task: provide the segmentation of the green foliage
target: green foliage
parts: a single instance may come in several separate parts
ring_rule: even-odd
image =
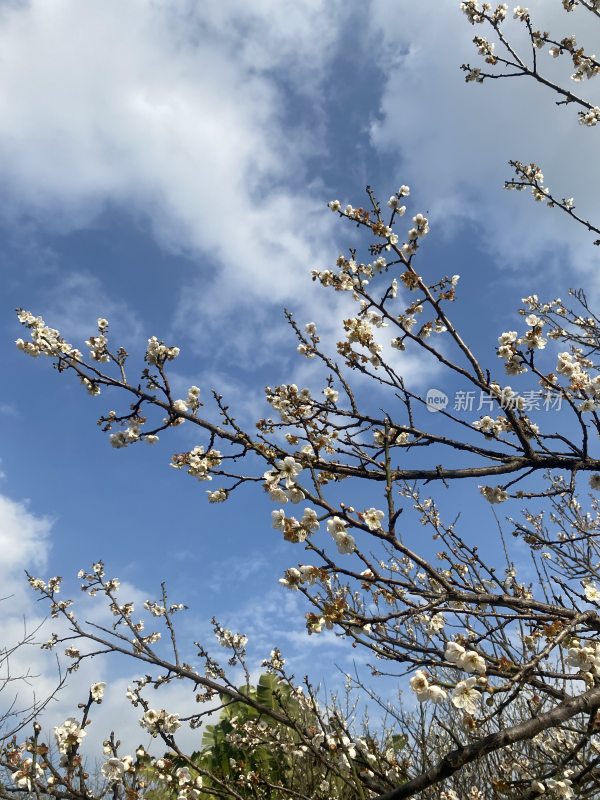
[[[388,735],[383,748],[368,734],[363,740],[370,755],[356,749],[351,741],[345,737],[342,722],[335,713],[325,715],[305,695],[299,696],[286,681],[271,673],[261,675],[256,685],[244,685],[237,691],[253,702],[280,715],[286,721],[279,721],[250,705],[222,694],[220,698],[222,704],[218,721],[205,727],[200,749],[192,753],[189,761],[169,753],[164,758],[170,762],[169,771],[176,775],[178,769],[193,766],[202,779],[202,786],[198,788],[197,800],[212,800],[216,797],[240,797],[255,800],[283,800],[295,794],[320,800],[352,800],[365,797],[363,781],[358,778],[359,772],[381,767],[383,751],[393,752],[395,759],[409,739],[403,734]],[[150,787],[145,792],[146,800],[175,800],[179,795],[176,780],[167,788],[151,770],[148,775]],[[235,787],[233,795],[226,787]]]
[[[293,752],[301,743],[301,735],[290,727],[260,713],[256,708],[221,695],[223,706],[218,722],[207,726],[202,737],[202,749],[192,755],[192,760],[202,770],[215,776],[218,780],[239,782],[242,775],[260,775],[262,781],[275,785],[291,785],[297,776]],[[262,674],[259,679],[257,685],[240,687],[239,692],[264,707],[281,712],[289,719],[291,725],[306,722],[306,713],[292,694],[290,686],[273,674]],[[240,786],[240,795],[251,797],[257,796],[250,779],[246,787]],[[203,782],[214,789],[218,788],[215,781],[208,778]],[[313,724],[318,723],[315,716]]]

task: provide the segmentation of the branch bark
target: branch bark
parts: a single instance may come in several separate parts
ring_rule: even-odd
[[[427,771],[407,782],[390,792],[379,796],[378,800],[400,800],[413,797],[428,788],[450,777],[467,764],[490,753],[524,740],[530,740],[539,733],[549,728],[554,727],[581,713],[591,713],[600,707],[600,685],[583,694],[565,701],[552,710],[505,730],[489,735],[474,743],[451,751]]]

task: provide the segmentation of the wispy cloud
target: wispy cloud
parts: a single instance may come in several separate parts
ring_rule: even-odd
[[[64,272],[58,275],[52,287],[45,295],[42,311],[49,325],[59,325],[64,336],[80,347],[89,336],[97,334],[97,318],[106,317],[111,324],[110,334],[116,333],[119,345],[124,344],[129,346],[133,342],[139,342],[142,334],[142,324],[136,312],[125,302],[104,286],[101,278],[87,272]]]

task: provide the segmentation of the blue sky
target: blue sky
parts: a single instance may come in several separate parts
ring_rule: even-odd
[[[315,319],[332,339],[342,308],[310,281],[310,269],[329,266],[353,235],[325,207],[333,197],[361,206],[366,182],[385,200],[403,182],[412,186],[410,212],[428,212],[432,230],[420,258],[431,278],[460,273],[460,299],[454,312],[478,354],[497,369],[493,349],[499,332],[516,327],[515,309],[524,295],[564,296],[569,286],[584,285],[597,297],[598,253],[584,233],[524,196],[502,192],[508,158],[539,162],[556,194],[574,197],[585,216],[600,217],[595,131],[581,128],[572,109],[556,109],[550,94],[524,81],[466,85],[459,64],[477,60],[471,42],[473,33],[454,0],[386,1],[355,4],[314,0],[209,3],[139,0],[34,0],[0,3],[0,180],[3,190],[0,228],[2,392],[0,396],[0,541],[7,554],[1,573],[15,595],[9,618],[16,633],[23,612],[33,620],[39,613],[21,589],[21,568],[70,575],[100,557],[141,597],[166,580],[177,598],[191,606],[189,629],[201,630],[213,613],[253,633],[263,656],[278,643],[303,673],[310,663],[325,675],[348,657],[337,643],[304,640],[301,603],[276,585],[283,568],[303,559],[273,536],[268,502],[248,490],[224,506],[208,506],[202,485],[167,467],[171,453],[190,445],[190,431],[177,430],[154,448],[110,449],[94,422],[109,405],[16,351],[14,307],[25,306],[78,342],[92,334],[99,315],[110,319],[112,338],[139,356],[149,335],[161,336],[183,348],[175,380],[223,392],[244,422],[260,414],[263,385],[305,378],[306,363],[299,363],[280,309],[290,307],[302,322]],[[444,384],[428,364],[412,359],[405,364],[411,385],[422,390]],[[465,486],[445,501],[452,510],[471,498],[476,519],[491,519],[483,501]],[[529,4],[541,27],[564,26],[561,9],[539,1]],[[575,13],[561,34],[586,30]]]

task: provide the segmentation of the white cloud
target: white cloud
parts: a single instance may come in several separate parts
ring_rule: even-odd
[[[284,326],[280,309],[284,303],[329,327],[332,340],[343,303],[311,284],[309,269],[328,266],[337,253],[336,239],[354,235],[324,208],[328,197],[306,179],[307,157],[323,151],[325,82],[334,79],[329,71],[350,13],[339,0],[326,4],[318,0],[215,3],[201,6],[190,2],[97,0],[83,4],[70,0],[33,0],[4,8],[0,37],[3,77],[0,87],[0,175],[6,184],[7,214],[23,212],[41,225],[67,232],[87,225],[108,205],[143,221],[165,247],[190,256],[190,270],[173,289],[181,295],[173,325],[180,344],[245,367],[279,360]],[[89,335],[89,321],[100,315],[132,319],[132,312],[114,297],[119,287],[108,266],[104,277],[73,273],[62,278],[49,305],[48,323],[59,326],[64,317],[75,335]],[[420,365],[411,361],[407,371],[420,372]]]
[[[36,572],[46,569],[49,549],[49,537],[52,521],[31,511],[26,502],[19,502],[0,494],[0,583],[2,587],[0,605],[2,616],[2,649],[0,653],[0,718],[9,711],[17,716],[9,716],[4,725],[5,730],[12,728],[20,713],[30,708],[33,703],[42,701],[57,687],[57,673],[53,660],[29,642],[44,621],[35,605],[33,594],[27,585],[24,570]]]
[[[46,567],[49,548],[49,535],[52,523],[49,518],[37,515],[30,510],[26,502],[17,502],[4,495],[0,495],[0,550],[2,557],[0,564],[0,579],[3,596],[17,593],[18,599],[22,600],[21,587],[24,582],[24,569],[35,570],[42,570]]]
[[[148,748],[152,743],[150,737],[139,726],[140,710],[132,707],[125,697],[127,686],[147,671],[147,666],[117,656],[113,658],[103,657],[84,661],[78,671],[67,676],[65,687],[57,691],[61,672],[63,676],[70,661],[62,657],[63,645],[56,648],[57,652],[40,649],[40,643],[50,638],[52,632],[65,633],[64,621],[47,619],[45,603],[37,604],[37,597],[27,584],[24,569],[45,579],[48,568],[51,521],[32,512],[25,504],[0,494],[0,582],[2,586],[2,648],[0,652],[0,720],[3,736],[15,729],[34,705],[39,707],[50,698],[39,719],[42,724],[42,740],[53,742],[52,729],[68,717],[81,715],[77,705],[87,700],[90,683],[103,680],[108,684],[104,703],[93,706],[90,716],[92,722],[82,751],[90,760],[90,768],[94,771],[94,762],[101,757],[102,742],[113,730],[122,741],[124,749],[130,752],[141,742]],[[201,709],[194,702],[194,686],[186,682],[174,682],[149,698],[156,704],[184,716]],[[75,607],[80,617],[89,623],[110,627],[113,618],[101,598],[95,599],[82,596]],[[178,738],[183,748],[198,749],[199,734],[184,725]],[[123,582],[120,594],[141,608],[145,596],[137,587]],[[151,751],[163,752],[164,746],[158,741]],[[61,657],[61,671],[57,665],[57,655]],[[27,726],[21,735],[27,736],[30,732]],[[80,651],[86,652],[88,648],[83,644]]]
[[[552,92],[526,78],[487,82],[482,85],[466,84],[459,68],[462,62],[481,65],[471,41],[475,34],[492,35],[481,27],[471,27],[455,2],[444,3],[424,0],[390,16],[388,4],[378,1],[373,4],[372,33],[380,37],[382,47],[376,51],[387,76],[378,119],[372,123],[372,142],[392,161],[402,165],[401,179],[413,182],[419,202],[431,210],[432,232],[456,232],[461,223],[476,222],[484,242],[503,269],[527,269],[543,259],[545,268],[563,271],[567,260],[572,270],[587,275],[597,266],[598,253],[589,234],[555,210],[546,209],[527,197],[502,191],[503,180],[512,176],[507,160],[535,161],[543,167],[549,187],[560,197],[574,195],[579,210],[597,222],[600,218],[600,202],[595,188],[600,177],[600,165],[596,155],[598,131],[579,126],[574,106],[556,108]],[[535,25],[561,36],[574,32],[584,45],[589,39],[589,14],[565,14],[559,5],[535,1],[529,4]],[[560,73],[567,84],[570,70],[541,51],[538,56],[542,70],[553,75]],[[571,86],[597,97],[598,87],[592,82]],[[520,38],[519,24],[510,22],[512,37]]]
[[[212,291],[219,304],[206,302],[207,276],[204,269],[201,292],[187,293],[182,312],[186,320],[201,312],[205,320],[231,309],[242,296],[267,296],[274,304],[304,291],[306,268],[312,264],[331,222],[311,192],[301,185],[304,154],[315,146],[314,130],[291,116],[289,92],[308,94],[317,107],[319,79],[331,53],[342,11],[340,3],[303,2],[218,3],[200,8],[194,3],[142,0],[127,4],[112,0],[82,4],[71,0],[34,0],[4,9],[0,35],[3,75],[0,91],[0,170],[13,206],[37,218],[43,225],[68,230],[86,225],[108,203],[150,221],[157,236],[168,248],[216,259],[220,273]],[[283,74],[289,82],[284,90],[276,78]]]

